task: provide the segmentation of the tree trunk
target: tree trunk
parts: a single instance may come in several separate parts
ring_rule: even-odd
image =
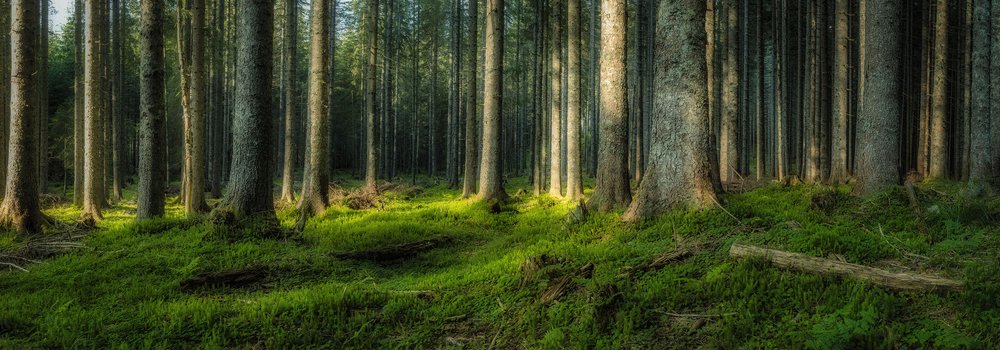
[[[739,80],[738,46],[737,37],[739,33],[738,22],[738,7],[735,1],[726,1],[724,22],[725,32],[723,46],[725,50],[724,54],[720,125],[719,156],[720,179],[723,184],[728,185],[736,181],[738,176],[737,170],[739,166],[738,134]]]
[[[299,96],[296,88],[297,54],[297,25],[298,19],[297,15],[298,1],[294,0],[287,0],[284,6],[284,56],[284,67],[283,82],[285,98],[284,115],[284,153],[280,202],[295,202],[294,181],[294,171],[296,150],[295,139],[295,126],[297,122],[296,101]]]
[[[85,157],[84,162],[84,194],[82,218],[86,221],[103,219],[101,210],[105,201],[103,164],[103,120],[101,112],[101,106],[103,99],[101,85],[104,63],[101,58],[101,33],[106,22],[101,9],[101,1],[95,0],[85,0],[86,8],[86,18],[85,22],[86,32],[85,93],[84,101],[86,113],[84,124],[85,133],[84,150]]]
[[[42,226],[45,220],[39,205],[36,159],[37,135],[36,130],[39,107],[34,100],[40,82],[35,75],[39,69],[37,60],[39,21],[39,2],[34,0],[13,0],[10,7],[11,15],[10,39],[11,43],[11,113],[9,147],[9,156],[7,164],[6,194],[0,206],[0,225],[14,230],[21,235],[33,235],[42,233]]]
[[[628,110],[626,91],[627,78],[626,65],[627,43],[625,34],[627,11],[625,0],[601,0],[600,90],[600,108],[601,112],[598,167],[595,190],[587,206],[603,212],[621,209],[628,205],[631,200],[631,194],[628,170],[627,120]]]
[[[329,148],[327,115],[330,104],[327,82],[329,73],[327,45],[330,33],[328,24],[329,18],[329,12],[328,0],[312,0],[311,13],[311,30],[309,92],[309,118],[310,122],[308,130],[309,154],[308,170],[303,181],[304,185],[302,196],[301,211],[313,215],[318,214],[325,210],[329,204],[328,193],[329,189],[328,156]]]
[[[991,114],[991,105],[998,102],[991,100],[990,43],[991,19],[991,0],[974,0],[972,38],[973,42],[971,85],[972,103],[971,126],[970,130],[971,142],[970,148],[975,151],[971,152],[968,195],[972,198],[992,194],[991,183],[995,178],[992,171],[992,164],[994,153],[991,140],[992,120],[995,116]]]
[[[859,110],[857,136],[858,149],[856,170],[857,182],[854,188],[854,194],[865,195],[874,193],[896,184],[898,180],[898,139],[900,104],[900,88],[898,83],[901,72],[901,44],[903,39],[900,15],[903,6],[901,0],[865,0],[862,6],[862,70],[863,81],[860,88],[861,104]]]
[[[49,60],[48,56],[49,40],[49,0],[39,0],[40,12],[40,25],[38,33],[39,46],[38,50],[39,64],[39,72],[36,76],[39,81],[38,97],[39,108],[38,112],[39,114],[37,133],[38,150],[38,160],[36,164],[38,168],[38,189],[40,193],[46,193],[48,188],[48,161],[49,157],[48,152],[48,126],[49,116],[48,103],[49,97],[48,84]]]
[[[377,114],[376,105],[376,89],[375,76],[377,57],[378,29],[377,15],[379,7],[379,0],[368,0],[368,20],[369,40],[368,47],[367,108],[366,135],[367,150],[365,182],[365,191],[372,193],[378,193],[377,183],[378,147],[376,136],[376,118]]]
[[[550,180],[549,195],[558,198],[562,198],[562,136],[563,132],[562,117],[562,53],[563,23],[562,8],[563,0],[550,0],[551,10],[550,14],[551,34],[550,59],[551,69],[550,76],[551,96],[550,129]]]
[[[165,119],[165,68],[163,27],[164,23],[164,0],[154,0],[141,2],[141,49],[140,100],[141,118],[139,127],[140,137],[140,153],[137,210],[137,218],[143,219],[164,216],[166,158]]]
[[[237,55],[235,95],[235,111],[233,127],[233,163],[224,204],[239,218],[260,218],[275,221],[273,203],[271,165],[273,148],[271,143],[273,127],[271,104],[273,6],[270,0],[239,0],[239,12],[237,28]]]
[[[568,4],[567,17],[567,43],[568,47],[567,62],[568,69],[566,142],[567,146],[566,153],[566,167],[567,179],[566,198],[572,201],[582,199],[583,193],[580,143],[581,139],[581,74],[581,53],[580,0],[566,0]]]
[[[11,102],[9,93],[0,93],[0,114],[0,184],[6,185],[7,179],[7,168],[9,141],[9,131],[11,111],[9,107]],[[0,91],[9,92],[11,87],[11,53],[10,30],[0,30]],[[10,6],[3,6],[0,10],[0,28],[11,28],[11,17]],[[75,72],[80,72],[81,62],[77,61]],[[4,191],[0,189],[0,199],[4,198]],[[80,5],[79,0],[77,0],[77,13],[79,13]],[[80,42],[78,34],[77,39],[78,48]],[[77,92],[82,93],[82,89],[78,89]],[[82,28],[82,24],[75,27]],[[78,98],[77,101],[83,101]]]
[[[833,94],[831,134],[832,134],[831,171],[829,181],[834,184],[845,183],[848,177],[847,146],[849,141],[848,122],[848,105],[849,83],[848,72],[850,64],[848,52],[850,47],[848,21],[848,0],[836,0],[835,20],[835,52],[833,68]]]
[[[206,176],[205,161],[206,157],[205,146],[206,142],[205,127],[205,117],[207,102],[206,96],[205,61],[205,5],[204,0],[191,0],[191,30],[190,53],[191,57],[190,70],[190,105],[189,126],[185,144],[187,149],[188,167],[188,182],[185,191],[185,214],[190,217],[205,213],[208,209],[205,199],[205,190]]]
[[[656,31],[656,58],[654,62],[655,77],[654,114],[658,116],[652,128],[651,162],[647,169],[635,199],[622,218],[627,221],[634,221],[654,216],[673,206],[688,205],[695,207],[704,207],[716,200],[710,172],[710,138],[707,120],[707,76],[705,54],[706,33],[704,29],[705,13],[705,1],[686,1],[682,2],[664,1],[659,4]]]
[[[503,60],[505,27],[504,29],[504,0],[486,0],[485,27],[486,34],[485,51],[483,125],[482,161],[480,169],[479,190],[478,199],[486,201],[503,201],[508,198],[503,186],[503,163],[501,159],[502,138],[501,140],[504,76]]]
[[[478,23],[478,0],[469,0],[469,44],[468,48],[469,66],[467,87],[468,91],[465,131],[465,155],[463,189],[462,198],[469,198],[476,189],[476,164],[479,160],[479,153],[477,149],[478,111],[477,63],[478,51],[477,35]]]
[[[948,49],[949,25],[948,21],[949,0],[936,0],[936,11],[934,45],[935,49],[933,58],[932,95],[932,108],[929,127],[930,139],[929,165],[928,178],[945,178],[948,174],[948,151],[947,109]]]

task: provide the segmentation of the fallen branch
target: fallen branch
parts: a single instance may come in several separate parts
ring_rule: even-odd
[[[723,317],[736,315],[738,313],[711,314],[689,314],[675,313],[658,310],[650,310],[652,311],[669,316],[679,318],[719,318]]]
[[[0,265],[7,266],[11,268],[19,270],[23,272],[28,272],[30,271],[22,267],[12,263],[2,262],[0,262]]]
[[[896,273],[861,265],[821,258],[800,254],[735,243],[730,247],[730,255],[736,259],[761,258],[779,267],[788,268],[810,273],[832,274],[849,277],[870,282],[877,285],[899,290],[947,290],[958,291],[964,288],[963,282],[930,275],[907,273]]]
[[[548,288],[543,293],[541,297],[541,303],[547,305],[559,299],[569,291],[575,287],[574,278],[576,277],[591,278],[595,266],[591,263],[587,263],[571,273],[562,276],[552,280],[550,280]]]
[[[622,274],[624,276],[630,276],[637,272],[645,272],[659,269],[671,263],[686,259],[694,254],[690,249],[684,248],[676,250],[654,256],[648,260],[640,264],[625,268]]]

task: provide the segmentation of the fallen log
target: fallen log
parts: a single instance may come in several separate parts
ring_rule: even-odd
[[[235,289],[246,288],[250,288],[258,285],[270,276],[267,268],[260,266],[251,266],[249,267],[232,270],[205,272],[189,278],[180,283],[180,289],[185,292],[192,292],[200,289],[219,288],[230,288]]]
[[[831,274],[848,277],[870,282],[877,285],[899,290],[943,290],[960,291],[964,286],[963,282],[936,276],[910,273],[897,273],[866,266],[794,253],[748,245],[733,243],[730,249],[730,256],[738,259],[755,258],[763,259],[779,267],[793,269],[808,273]]]

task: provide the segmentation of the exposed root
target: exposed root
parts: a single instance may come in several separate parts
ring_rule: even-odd
[[[575,278],[580,277],[588,279],[592,277],[594,266],[592,263],[588,263],[573,271],[572,273],[561,276],[549,281],[549,284],[547,288],[540,297],[540,302],[546,305],[556,301],[573,289],[576,288]]]
[[[447,236],[442,236],[425,240],[386,247],[359,251],[331,253],[331,255],[337,258],[343,259],[360,260],[366,260],[378,262],[384,262],[397,260],[410,257],[431,250],[450,244],[455,240]]]
[[[189,278],[180,283],[180,289],[185,292],[192,292],[203,289],[221,288],[242,289],[251,289],[260,285],[262,281],[266,280],[270,274],[267,268],[260,266],[249,267],[231,270],[212,272],[205,272]]]

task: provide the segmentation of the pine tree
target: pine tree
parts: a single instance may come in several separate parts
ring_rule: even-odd
[[[165,95],[164,19],[164,0],[146,0],[141,2],[141,39],[140,108],[141,112],[139,129],[140,135],[139,179],[137,205],[137,218],[144,219],[163,216],[165,201],[166,162]]]

